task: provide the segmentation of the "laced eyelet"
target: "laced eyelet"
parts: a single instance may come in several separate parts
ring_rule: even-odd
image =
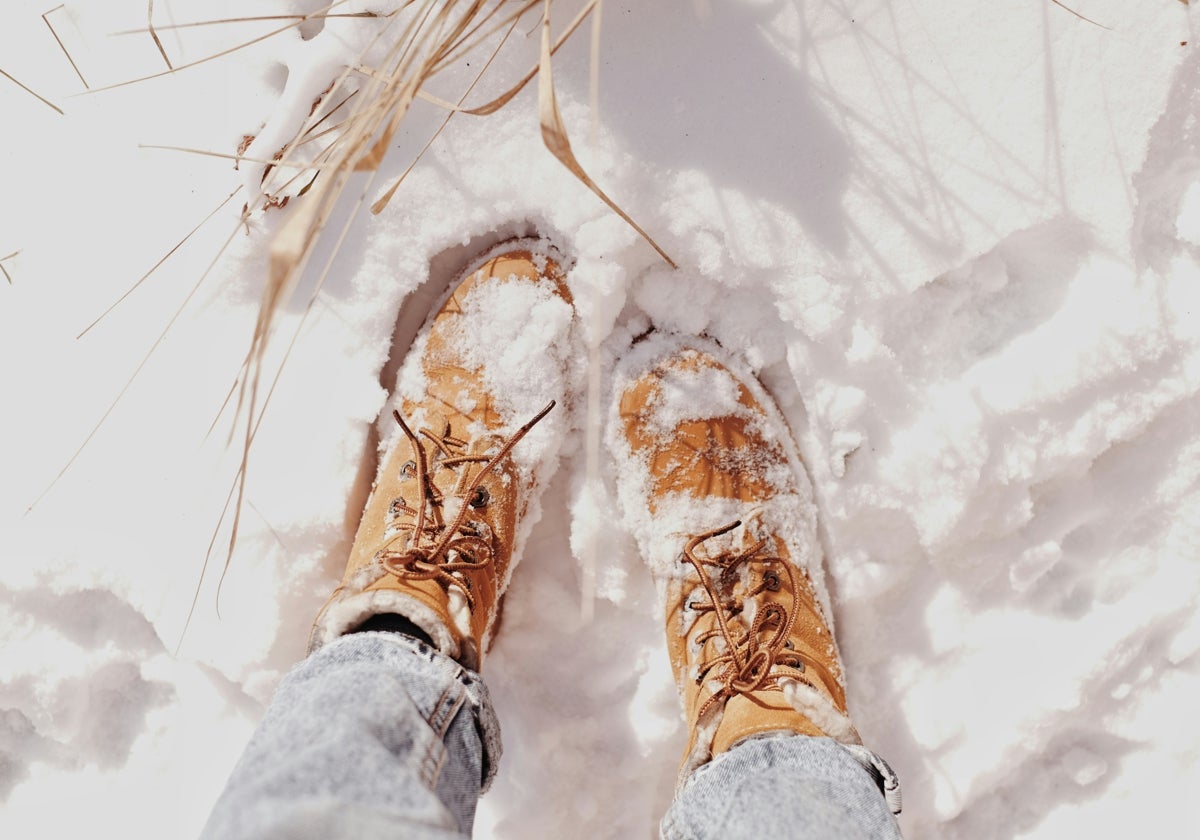
[[[766,589],[773,592],[781,590],[781,581],[778,572],[770,570],[763,573],[763,584]]]
[[[396,497],[391,502],[389,506],[389,515],[393,516],[397,516],[403,513],[403,509],[407,507],[406,503],[403,497]]]
[[[404,464],[402,466],[400,472],[402,477],[411,477],[415,475],[417,467],[415,460],[409,460]]]
[[[477,487],[473,493],[468,503],[471,508],[477,509],[486,506],[490,500],[490,495],[488,491],[485,487]]]

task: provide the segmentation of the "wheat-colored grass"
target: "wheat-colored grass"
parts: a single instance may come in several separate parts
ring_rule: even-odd
[[[0,68],[0,76],[4,77],[61,115],[64,113],[62,109],[50,101],[45,97],[39,94],[4,70]]]
[[[78,77],[85,88],[90,88],[82,73],[70,53],[65,46],[51,22],[49,16],[60,9],[65,8],[62,4],[42,14],[41,16],[56,42]]]
[[[147,17],[148,26],[147,29],[156,47],[169,70],[173,70],[174,67],[157,33],[154,23],[154,0],[148,0]]]
[[[675,264],[640,225],[588,175],[575,156],[554,92],[552,57],[600,5],[601,0],[590,0],[556,37],[552,31],[553,0],[409,0],[400,14],[379,15],[377,34],[354,65],[346,68],[327,90],[328,99],[352,87],[354,92],[330,109],[319,101],[294,136],[269,162],[259,158],[257,162],[266,166],[259,194],[248,203],[249,213],[275,206],[303,178],[308,182],[288,206],[288,215],[270,243],[259,313],[244,360],[229,400],[240,428],[241,459],[224,510],[204,559],[187,622],[192,619],[203,580],[218,545],[217,535],[229,522],[220,579],[226,576],[240,529],[252,445],[284,365],[331,267],[331,260],[320,269],[313,290],[278,367],[269,377],[264,370],[267,347],[275,332],[279,314],[307,270],[317,244],[332,236],[335,255],[416,98],[420,97],[446,108],[446,115],[435,134],[417,155],[418,160],[456,114],[484,117],[508,105],[534,78],[538,79],[538,113],[545,146],[576,178],[640,233],[671,266]],[[478,106],[466,104],[479,81],[491,71],[494,59],[520,21],[535,16],[541,27],[541,53],[537,64],[496,97]],[[483,52],[486,60],[455,102],[429,95],[425,85],[440,72]],[[329,229],[336,208],[341,206],[353,173],[368,172],[368,181],[339,231]],[[371,206],[373,213],[383,212],[417,162],[415,158]],[[316,17],[333,15],[339,2],[287,23],[285,29]],[[202,61],[211,60],[275,34],[271,33]],[[340,108],[346,112],[337,122],[317,131]],[[368,66],[367,55],[380,55]]]
[[[1086,16],[1069,6],[1059,0],[1050,0],[1050,2],[1060,7],[1080,19],[1103,29],[1111,31],[1111,27],[1102,24]],[[1187,3],[1187,0],[1181,0],[1181,2]]]
[[[0,274],[2,272],[9,285],[13,285],[13,280],[7,269],[4,267],[3,263],[19,255],[20,251],[19,250],[0,258]]]
[[[291,298],[319,243],[332,238],[334,255],[363,204],[407,114],[418,96],[446,109],[446,115],[434,136],[369,208],[379,214],[395,199],[408,173],[454,116],[486,117],[504,108],[537,77],[537,105],[542,138],[549,151],[584,185],[630,225],[672,266],[671,258],[634,219],[589,176],[576,157],[555,96],[552,59],[558,50],[601,5],[601,0],[590,0],[555,36],[552,0],[408,0],[397,13],[339,13],[346,0],[335,0],[308,15],[228,18],[155,27],[153,0],[147,0],[147,28],[137,31],[150,36],[168,69],[94,90],[99,92],[173,74],[235,53],[313,20],[328,17],[373,18],[378,31],[358,59],[335,78],[290,141],[270,157],[171,147],[155,147],[228,158],[265,167],[258,193],[248,198],[238,228],[250,215],[288,204],[286,217],[269,244],[267,275],[263,280],[259,311],[243,362],[229,395],[241,457],[225,508],[206,554],[183,632],[193,616],[201,585],[227,521],[229,526],[221,577],[225,577],[238,537],[252,445],[278,380],[332,265],[332,256],[319,270],[313,290],[278,366],[271,375],[264,370],[267,348],[276,333],[280,310]],[[173,67],[157,32],[263,20],[280,21],[280,26],[211,55]],[[537,64],[489,101],[473,105],[468,102],[478,83],[492,71],[493,60],[522,19],[541,25],[541,49]],[[485,59],[469,85],[453,103],[433,95],[425,88],[438,73],[471,59],[478,60],[482,52]],[[63,474],[95,434],[183,311],[180,307],[114,401],[59,475]],[[352,176],[364,172],[369,176],[340,229],[329,229],[336,209],[343,206]],[[123,301],[200,228],[199,224],[112,305]],[[185,307],[208,274],[207,270],[184,302]]]
[[[335,0],[309,14],[234,17],[155,26],[153,0],[147,0],[147,27],[115,33],[149,35],[169,69],[94,90],[98,92],[184,71],[258,44],[306,23],[325,18],[360,18],[374,21],[378,31],[358,59],[335,78],[291,140],[271,158],[218,151],[159,146],[146,147],[221,157],[265,167],[259,190],[247,200],[238,228],[252,215],[288,204],[286,218],[269,246],[268,265],[257,318],[240,371],[232,383],[226,405],[234,406],[231,439],[239,426],[240,463],[200,573],[202,583],[226,519],[230,524],[222,580],[232,557],[241,521],[251,447],[279,378],[330,269],[333,257],[323,266],[278,367],[269,377],[264,370],[267,346],[276,333],[279,312],[293,294],[319,242],[332,237],[335,247],[344,239],[416,97],[446,109],[446,115],[430,140],[369,207],[377,215],[395,200],[406,177],[454,116],[486,117],[509,105],[534,79],[538,79],[537,108],[543,143],[566,169],[632,227],[673,267],[676,263],[634,219],[590,177],[576,156],[555,95],[553,57],[587,19],[592,19],[591,92],[595,130],[602,0],[589,1],[554,35],[554,0],[407,0],[398,12],[339,12],[347,0]],[[541,26],[540,55],[535,65],[496,96],[480,104],[468,103],[479,82],[487,75],[510,33],[526,18]],[[278,22],[282,25],[221,51],[181,65],[172,65],[157,32],[251,23]],[[484,52],[482,67],[455,101],[436,96],[426,86],[438,73]],[[328,229],[355,172],[370,174],[341,230]],[[198,225],[112,306],[119,304],[199,229]],[[77,457],[145,364],[145,359],[73,458]],[[60,109],[0,69],[1,74],[60,113]],[[47,19],[48,26],[86,88],[86,81]],[[1049,0],[1080,19],[1103,27],[1059,0]],[[200,590],[198,582],[187,620],[191,620]],[[365,63],[382,45],[387,45],[373,65]],[[145,358],[162,342],[163,331]],[[214,425],[227,410],[223,404]]]

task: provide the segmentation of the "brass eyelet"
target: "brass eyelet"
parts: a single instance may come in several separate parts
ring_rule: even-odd
[[[409,460],[404,464],[402,466],[400,472],[402,477],[411,477],[415,475],[417,467],[415,460]]]
[[[763,573],[763,584],[767,590],[772,592],[779,591],[781,587],[781,581],[778,573],[772,569]]]
[[[490,500],[490,495],[487,489],[481,486],[476,488],[471,497],[468,503],[471,508],[477,509],[486,506]]]

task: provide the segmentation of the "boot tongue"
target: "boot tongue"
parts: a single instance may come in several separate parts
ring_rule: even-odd
[[[713,740],[711,751],[714,756],[724,752],[746,737],[771,732],[785,732],[822,737],[826,734],[801,713],[796,711],[779,691],[757,691],[732,696],[726,703]]]

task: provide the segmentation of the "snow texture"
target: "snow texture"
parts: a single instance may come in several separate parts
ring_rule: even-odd
[[[62,116],[0,76],[4,136],[0,158],[0,330],[4,433],[0,438],[0,836],[68,836],[119,820],[125,837],[194,836],[282,674],[302,655],[311,621],[338,578],[377,455],[377,421],[424,313],[476,252],[511,235],[543,234],[569,255],[582,354],[598,363],[581,374],[556,442],[560,464],[511,585],[501,632],[484,669],[504,730],[506,756],[476,824],[477,837],[648,836],[669,800],[685,737],[650,577],[621,518],[602,441],[613,348],[649,329],[712,336],[753,370],[779,403],[809,469],[854,725],[904,781],[906,836],[991,840],[1198,834],[1200,690],[1200,61],[1195,3],[1094,0],[1070,4],[1103,29],[1046,0],[985,4],[922,0],[777,4],[758,0],[604,4],[598,103],[591,112],[587,26],[555,56],[559,100],[582,165],[681,265],[674,271],[542,148],[532,87],[491,118],[455,117],[382,214],[356,216],[337,255],[325,244],[312,261],[332,268],[309,313],[310,275],[281,313],[266,370],[295,342],[253,444],[238,544],[217,597],[228,524],[202,581],[195,618],[175,650],[241,452],[227,443],[230,410],[209,431],[247,349],[266,272],[266,244],[293,206],[238,221],[237,195],[93,330],[75,337],[241,183],[256,185],[261,165],[141,147],[152,143],[231,153],[251,134],[250,156],[270,158],[348,59],[374,38],[370,18],[316,20],[240,51],[152,81],[87,95],[40,17],[49,4],[10,0],[0,12],[0,67],[64,109]],[[149,36],[110,34],[146,26],[143,0],[71,1],[48,16],[93,88],[166,69]],[[419,100],[378,176],[356,175],[349,198],[377,199],[437,129],[444,112]],[[313,10],[318,0],[158,0],[156,24]],[[160,31],[176,66],[208,56],[278,26],[267,21]],[[536,63],[537,36],[517,30],[470,99],[485,102]],[[30,510],[154,346],[156,350],[70,468]],[[456,99],[479,68],[450,67],[430,84],[436,96]],[[513,361],[529,371],[529,403],[547,370],[525,344]],[[561,28],[579,2],[559,0]],[[393,6],[352,0],[346,10]]]

